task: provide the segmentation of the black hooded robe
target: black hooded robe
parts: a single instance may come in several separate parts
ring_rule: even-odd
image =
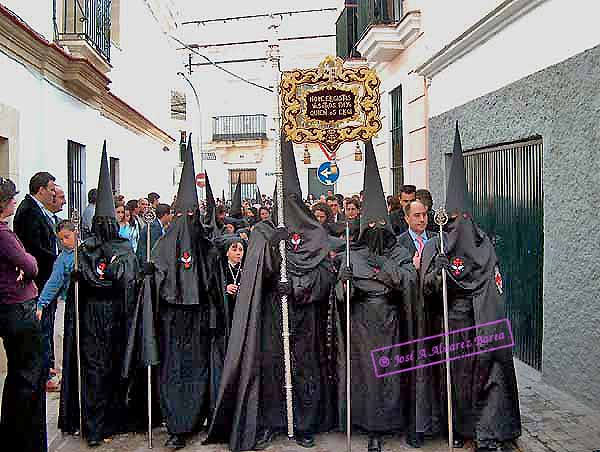
[[[206,443],[228,442],[232,451],[250,450],[254,447],[259,430],[265,427],[281,431],[287,430],[287,421],[284,385],[284,360],[283,355],[281,305],[277,289],[279,278],[279,264],[278,249],[269,243],[275,228],[267,221],[256,224],[250,239],[233,320],[232,333],[228,346],[216,410]],[[326,361],[325,323],[322,313],[326,311],[333,283],[333,276],[327,263],[323,260],[311,271],[299,276],[292,276],[293,295],[288,297],[292,370],[294,424],[297,432],[312,433],[327,430],[333,425],[334,409],[331,394],[335,389],[329,382]]]
[[[199,210],[192,215],[180,214],[175,218],[165,235],[159,239],[153,251],[153,258],[156,268],[155,277],[159,301],[159,332],[160,375],[159,379],[161,410],[170,434],[187,434],[198,430],[204,425],[209,413],[210,367],[210,348],[208,287],[209,276],[208,257],[211,244],[204,237],[204,231],[200,224]]]
[[[387,376],[380,378],[376,377],[371,354],[371,350],[408,341],[413,339],[411,310],[416,298],[417,278],[416,270],[412,263],[412,258],[404,248],[394,243],[385,248],[383,255],[377,257],[376,263],[368,246],[361,241],[351,245],[350,258],[352,271],[350,311],[351,331],[351,383],[352,425],[368,433],[381,434],[396,431],[404,431],[411,421],[411,378],[408,372]],[[340,283],[337,290],[339,306],[344,306],[342,318],[345,318],[345,286]]]
[[[511,348],[502,348],[474,356],[453,360],[451,366],[454,430],[465,439],[508,441],[521,435],[521,427],[518,394]],[[457,257],[465,268],[453,267],[457,273],[447,272],[448,291],[449,331],[500,320],[506,317],[504,297],[497,285],[498,260],[488,237],[468,218],[458,217],[448,234],[444,234],[445,250],[452,264]],[[438,318],[442,309],[442,286],[440,269],[435,266],[435,258],[439,252],[439,239],[427,242],[422,256],[423,290],[426,306],[437,306]],[[475,336],[491,334],[490,326],[452,334],[452,342],[469,341],[475,343]],[[446,411],[445,379],[442,379],[442,390],[440,394],[442,413]]]
[[[79,282],[79,309],[81,330],[80,335],[84,429],[83,435],[89,440],[101,440],[114,434],[128,431],[134,422],[133,413],[139,411],[137,407],[126,406],[127,386],[121,375],[130,319],[136,303],[136,276],[138,272],[137,260],[127,239],[116,238],[103,245],[95,236],[81,244],[79,254],[80,259],[79,266],[83,280]],[[63,351],[63,374],[58,425],[60,430],[67,433],[73,433],[79,430],[79,414],[77,360],[75,329],[74,284],[71,284],[66,304]],[[117,256],[111,264],[112,256]]]

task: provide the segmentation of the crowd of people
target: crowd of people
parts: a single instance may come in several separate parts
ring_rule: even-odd
[[[42,171],[31,178],[28,194],[16,210],[16,187],[10,179],[0,178],[0,329],[9,362],[2,402],[1,432],[19,440],[23,451],[46,451],[45,392],[60,390],[59,429],[68,434],[80,433],[93,448],[114,434],[147,429],[146,411],[153,409],[153,426],[165,425],[169,435],[166,447],[183,449],[190,435],[207,428],[205,443],[227,443],[232,451],[266,449],[276,435],[286,433],[291,409],[295,441],[303,447],[314,447],[316,433],[346,430],[346,404],[351,401],[351,431],[368,435],[368,452],[381,452],[385,435],[403,434],[408,445],[420,449],[427,439],[448,435],[448,424],[452,425],[454,447],[463,447],[465,440],[473,440],[478,451],[500,450],[503,442],[519,437],[521,429],[515,373],[510,349],[494,349],[447,363],[377,379],[371,350],[444,333],[442,271],[446,271],[450,330],[462,330],[463,340],[474,340],[479,324],[494,322],[504,311],[499,264],[488,236],[473,222],[468,205],[458,129],[445,206],[451,220],[443,227],[444,253],[440,251],[440,228],[434,222],[430,191],[405,184],[398,195],[385,198],[371,142],[366,144],[364,186],[360,194],[346,197],[331,191],[317,199],[302,196],[290,143],[283,143],[283,200],[259,195],[242,201],[240,182],[229,202],[214,198],[207,175],[206,200],[198,201],[191,147],[187,149],[177,196],[171,204],[161,203],[157,192],[130,202],[113,195],[104,148],[98,186],[91,191],[79,225],[58,217],[66,201],[53,175]],[[57,369],[52,339],[57,300],[66,301],[62,373]],[[147,369],[152,368],[153,393],[147,394]],[[453,415],[449,421],[445,401],[452,395]],[[453,377],[451,389],[443,376],[447,364]],[[150,207],[157,216],[149,225],[145,220]],[[348,366],[351,372],[350,394],[345,393]],[[350,362],[345,357],[349,329]],[[282,209],[286,226],[277,226]],[[6,222],[14,214],[14,233]]]

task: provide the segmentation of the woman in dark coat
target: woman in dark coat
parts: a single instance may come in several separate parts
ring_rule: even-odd
[[[15,233],[8,226],[7,219],[14,214],[16,205],[15,198],[17,192],[14,183],[0,176],[0,333],[8,359],[7,375],[3,390],[0,425],[0,437],[12,445],[9,449],[27,452],[43,452],[47,451],[45,378],[42,362],[42,338],[40,324],[35,318],[38,291],[33,278],[37,277],[38,269],[35,258],[27,252]]]

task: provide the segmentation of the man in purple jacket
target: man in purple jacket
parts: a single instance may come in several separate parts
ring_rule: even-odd
[[[3,340],[8,360],[8,371],[3,391],[0,424],[0,438],[12,444],[14,450],[29,452],[43,452],[47,451],[45,378],[42,362],[42,339],[40,325],[35,316],[38,291],[34,280],[38,273],[38,266],[35,258],[27,252],[15,233],[11,231],[6,220],[14,214],[16,205],[14,197],[17,193],[14,183],[0,176],[0,336]]]

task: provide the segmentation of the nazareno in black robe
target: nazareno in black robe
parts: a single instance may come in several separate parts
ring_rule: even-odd
[[[277,290],[279,278],[279,254],[277,245],[271,245],[270,240],[275,230],[270,221],[256,223],[250,238],[233,321],[215,413],[206,443],[228,442],[232,451],[250,450],[254,447],[259,429],[266,427],[281,431],[287,427],[284,381],[281,305]],[[337,387],[329,370],[333,367],[328,365],[327,328],[330,297],[333,287],[334,275],[327,259],[322,259],[315,255],[303,257],[301,265],[315,265],[311,270],[293,269],[292,258],[290,271],[293,293],[288,299],[290,326],[290,345],[292,357],[293,410],[296,431],[313,433],[330,429],[335,423],[335,392]],[[319,226],[316,232],[326,238],[326,232]],[[326,252],[325,242],[318,253]]]
[[[511,348],[502,348],[474,356],[452,360],[451,367],[454,431],[466,439],[508,441],[521,435],[521,425],[516,378]],[[498,260],[492,244],[486,234],[478,228],[469,216],[461,216],[449,224],[448,233],[444,235],[445,251],[453,268],[447,273],[449,314],[449,331],[483,324],[506,318],[504,297],[502,291]],[[443,310],[441,273],[434,263],[439,251],[439,238],[427,242],[422,257],[422,288],[426,306],[432,307],[434,316],[441,320]],[[451,334],[452,342],[471,340],[475,344],[474,337],[502,332],[506,335],[506,324],[497,324],[492,326],[480,327],[464,332]],[[445,378],[442,378],[439,395],[442,414],[446,412]],[[440,324],[438,334],[444,331]],[[440,366],[441,372],[445,372],[444,367]]]
[[[80,335],[84,429],[83,435],[89,440],[101,440],[111,435],[128,431],[136,427],[138,407],[126,404],[128,383],[121,375],[129,325],[136,302],[136,277],[138,273],[138,263],[128,241],[119,237],[104,243],[94,236],[81,243],[79,251],[79,266],[82,276],[79,286]],[[64,321],[63,370],[58,426],[61,431],[71,434],[79,430],[79,414],[74,294],[74,284],[71,284],[68,294]],[[111,263],[113,255],[116,259]]]
[[[161,409],[169,434],[185,434],[200,430],[209,414],[210,368],[209,303],[210,267],[215,263],[209,263],[212,245],[207,239],[201,224],[199,210],[193,212],[177,214],[165,235],[159,239],[152,252],[152,258],[156,268],[155,275],[156,286],[159,299],[159,327],[160,376],[159,380]]]
[[[352,272],[350,310],[351,334],[350,348],[351,362],[351,382],[352,426],[370,434],[381,434],[406,430],[413,420],[414,402],[413,375],[410,371],[380,378],[376,376],[370,350],[414,340],[413,317],[412,309],[415,305],[417,289],[417,275],[410,254],[401,246],[397,244],[393,235],[383,230],[377,232],[385,237],[381,255],[375,256],[363,239],[351,244],[350,257]],[[339,282],[336,290],[343,325],[343,333],[346,334],[345,319],[345,284]],[[345,374],[340,373],[343,377],[341,403],[345,406]],[[340,265],[345,265],[345,255],[338,255],[344,262]],[[339,347],[345,350],[345,338]],[[345,359],[345,351],[341,354]]]

